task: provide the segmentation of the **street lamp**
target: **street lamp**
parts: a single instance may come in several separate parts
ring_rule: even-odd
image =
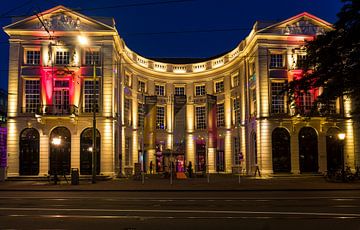
[[[338,134],[338,138],[340,141],[340,150],[342,162],[342,168],[341,170],[342,180],[345,181],[345,165],[344,148],[344,140],[346,136],[346,134],[344,133],[340,133]]]
[[[94,54],[92,58],[93,70],[93,86],[92,105],[93,118],[92,141],[92,183],[96,183],[96,155],[97,151],[96,144],[96,66]],[[78,40],[81,46],[82,45],[83,46],[88,45],[89,42],[87,37],[83,36],[78,36]]]

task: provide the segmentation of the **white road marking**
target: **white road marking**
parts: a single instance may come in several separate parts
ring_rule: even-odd
[[[295,212],[277,211],[279,212],[273,211],[249,211],[243,210],[245,211],[235,210],[175,210],[169,209],[165,210],[149,209],[143,209],[145,210],[139,209],[90,209],[68,208],[22,208],[0,207],[0,210],[7,211],[65,211],[70,212],[68,211],[85,212],[125,212],[129,213],[133,212],[148,213],[196,213],[201,214],[205,213],[210,214],[208,213],[215,214],[251,214],[274,215],[294,215],[313,216],[317,216],[340,217],[353,217],[360,218],[360,213],[340,213],[318,212]]]

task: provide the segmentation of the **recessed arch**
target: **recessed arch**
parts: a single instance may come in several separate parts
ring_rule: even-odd
[[[22,131],[20,135],[19,148],[19,174],[22,175],[38,175],[39,173],[39,156],[40,142],[39,133],[36,129],[32,128],[27,128]]]
[[[274,173],[279,172],[290,172],[291,170],[291,162],[290,141],[290,135],[288,131],[284,128],[278,127],[273,130],[272,135],[272,155],[273,171]]]
[[[310,127],[302,127],[299,133],[299,155],[300,171],[301,173],[306,172],[314,172],[312,173],[318,172],[318,137],[316,132],[314,128]]]
[[[65,127],[55,127],[51,132],[49,141],[50,149],[50,159],[49,164],[50,162],[49,173],[52,174],[63,175],[70,174],[71,160],[71,134],[69,130]]]
[[[80,174],[85,175],[91,175],[92,173],[92,158],[93,132],[93,128],[87,128],[81,133],[80,142]],[[97,129],[96,132],[96,174],[100,174],[100,156],[101,138],[100,133]]]

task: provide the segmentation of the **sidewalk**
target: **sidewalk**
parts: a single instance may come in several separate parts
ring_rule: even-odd
[[[71,185],[71,181],[67,182],[63,181],[56,185],[45,181],[10,181],[0,182],[0,192],[3,191],[283,191],[294,191],[339,190],[360,190],[360,181],[356,181],[351,183],[344,183],[326,182],[322,176],[296,176],[256,177],[241,177],[239,182],[239,177],[232,175],[210,175],[209,184],[207,178],[191,178],[180,180],[174,179],[170,185],[170,179],[165,179],[158,176],[150,175],[146,175],[144,182],[127,178],[122,178],[103,181],[98,181],[94,184],[87,180],[81,180],[79,185]]]

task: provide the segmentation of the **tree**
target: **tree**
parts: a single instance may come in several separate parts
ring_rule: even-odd
[[[344,4],[341,10],[338,14],[338,20],[334,25],[334,29],[316,37],[314,40],[307,42],[306,47],[307,56],[303,66],[303,76],[299,79],[295,79],[288,84],[288,90],[293,99],[307,91],[313,89],[322,88],[322,92],[317,98],[314,104],[314,112],[321,104],[323,112],[328,111],[330,102],[338,97],[351,98],[352,106],[351,112],[354,119],[360,121],[360,0],[342,0]]]

